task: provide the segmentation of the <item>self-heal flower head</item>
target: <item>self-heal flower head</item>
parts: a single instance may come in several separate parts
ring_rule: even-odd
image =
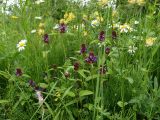
[[[85,44],[82,44],[81,47],[80,53],[83,54],[87,52],[87,49]]]
[[[116,39],[117,38],[117,34],[116,31],[113,30],[112,33],[112,39]]]
[[[60,33],[65,33],[67,30],[67,25],[63,23],[62,22],[59,26],[59,29]]]
[[[103,31],[102,30],[99,34],[98,38],[100,41],[104,41],[105,39],[105,32]]]
[[[49,43],[49,38],[48,34],[45,34],[43,38],[45,43]]]
[[[22,70],[19,68],[17,68],[16,71],[16,75],[17,77],[22,76]]]
[[[80,65],[79,62],[75,62],[74,65],[74,70],[77,71],[78,70]]]
[[[27,41],[28,40],[21,40],[17,45],[17,47],[19,52],[25,49],[25,48]]]
[[[110,53],[110,47],[106,47],[105,52],[107,55]]]
[[[33,80],[29,80],[29,85],[34,88],[37,86],[35,82]]]
[[[105,74],[107,71],[107,70],[106,66],[104,66],[100,65],[100,70],[99,71],[101,75]]]
[[[95,54],[92,52],[90,52],[89,55],[85,60],[87,63],[91,64],[97,61],[97,57],[93,55]]]

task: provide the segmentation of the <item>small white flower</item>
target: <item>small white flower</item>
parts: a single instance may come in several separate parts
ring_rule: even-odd
[[[43,0],[39,0],[35,1],[35,4],[40,4],[46,2]]]
[[[132,55],[136,52],[137,48],[138,47],[133,46],[129,46],[128,49],[128,53],[132,54]]]
[[[54,29],[58,29],[59,28],[59,24],[57,24],[52,28]]]
[[[91,25],[92,27],[99,26],[100,23],[99,22],[96,18],[95,20],[93,20],[91,21]]]
[[[117,0],[112,0],[108,1],[108,7],[113,9],[114,11],[116,8],[116,6]]]
[[[34,29],[30,32],[32,33],[36,33],[36,29]]]
[[[36,16],[35,19],[40,20],[43,18],[40,16]]]
[[[87,6],[89,4],[90,0],[81,0],[81,5],[83,6]]]
[[[137,24],[135,25],[139,24],[139,21],[135,21],[134,24]]]
[[[125,24],[119,26],[120,32],[122,33],[126,32],[125,33],[133,31],[133,27],[132,29],[128,24],[125,23]]]
[[[25,49],[25,48],[27,41],[28,40],[21,40],[17,45],[17,47],[19,52]]]
[[[40,106],[42,103],[43,105],[44,100],[43,96],[41,92],[42,91],[36,90],[36,94],[39,101]]]

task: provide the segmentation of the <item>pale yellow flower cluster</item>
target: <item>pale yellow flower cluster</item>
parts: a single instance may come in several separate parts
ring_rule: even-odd
[[[39,24],[38,35],[44,35],[44,28],[45,24],[43,23],[41,23]]]
[[[70,12],[71,13],[66,13],[64,14],[64,18],[60,20],[60,23],[65,23],[66,24],[70,22],[75,19],[75,17],[74,13]]]
[[[98,12],[97,10],[95,13],[94,11],[93,18],[94,20],[91,21],[91,25],[94,27],[95,26],[99,26],[100,23],[104,21],[103,17],[101,17],[101,16]]]
[[[108,1],[109,0],[98,0],[98,4],[101,6],[103,6],[107,5]]]
[[[128,3],[133,4],[144,5],[145,4],[145,0],[128,0]]]
[[[148,37],[146,40],[146,45],[147,47],[151,46],[155,43],[156,39],[157,38],[152,37]]]

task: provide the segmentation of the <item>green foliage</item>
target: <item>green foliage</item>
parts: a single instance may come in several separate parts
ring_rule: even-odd
[[[26,2],[19,7],[15,6],[11,6],[12,13],[8,15],[4,13],[0,13],[0,77],[0,119],[27,120],[36,120],[40,119],[45,120],[139,120],[143,119],[156,120],[160,119],[160,40],[160,14],[159,1],[155,0],[151,1],[147,0],[143,3],[130,4],[125,0],[117,0],[116,8],[110,8],[108,4],[100,5],[96,0],[92,0],[89,4],[85,6],[79,1],[72,2],[71,0],[48,0],[39,4],[35,4],[35,1],[26,0]],[[17,45],[19,41],[24,39],[28,40],[22,51],[18,51]],[[105,31],[105,40],[100,41],[98,37],[101,31]],[[56,25],[63,25],[62,22],[67,26],[66,31],[60,31],[60,27],[57,28]],[[93,20],[99,20],[99,24],[93,26]],[[92,51],[97,60],[93,60],[94,57],[89,55]],[[109,54],[106,51],[106,47],[110,48]],[[43,35],[48,34],[48,41]],[[85,44],[85,51],[82,44]],[[117,35],[112,35],[115,31]],[[126,26],[124,31],[121,29]],[[32,30],[36,30],[34,33]]]

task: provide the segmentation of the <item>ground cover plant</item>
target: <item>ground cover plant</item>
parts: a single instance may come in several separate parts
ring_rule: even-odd
[[[0,25],[0,34],[1,38],[0,43],[0,120],[90,120],[160,120],[160,11],[160,4],[159,0],[20,0],[18,1],[4,0],[1,2]]]

